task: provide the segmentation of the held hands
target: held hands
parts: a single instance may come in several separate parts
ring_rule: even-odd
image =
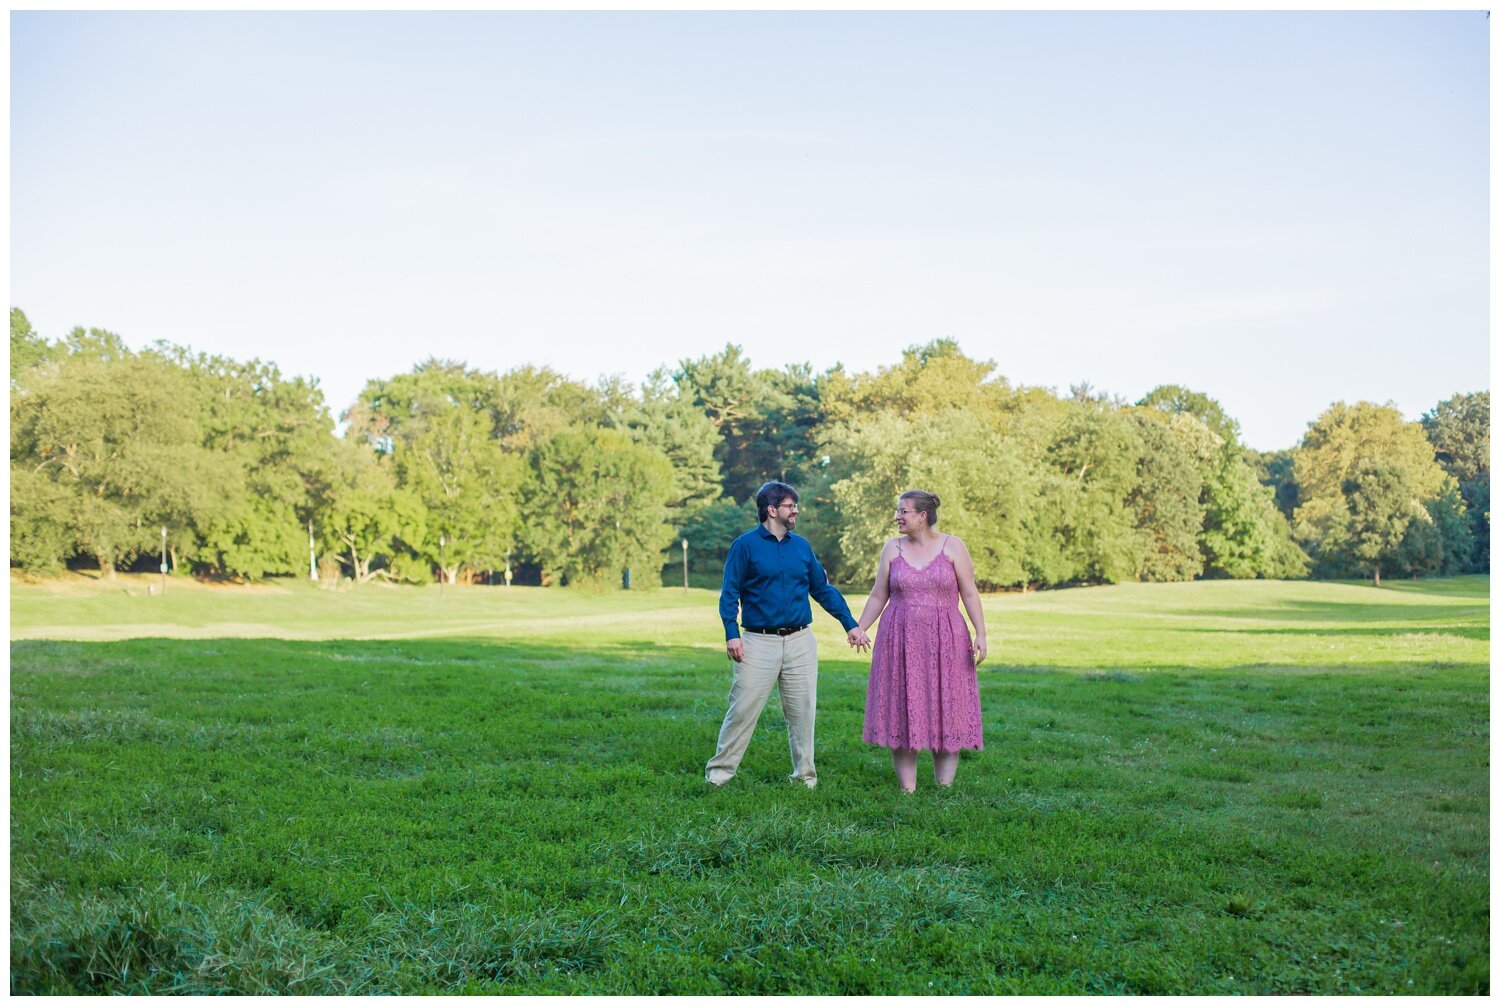
[[[857,651],[862,652],[868,651],[871,647],[871,642],[865,630],[857,626],[848,631],[847,638],[849,645]]]
[[[974,663],[976,667],[983,662],[987,655],[987,645],[984,636],[976,636],[972,644],[971,648],[974,658]]]
[[[743,640],[738,637],[726,640],[726,650],[730,659],[737,663],[742,662],[743,658]]]

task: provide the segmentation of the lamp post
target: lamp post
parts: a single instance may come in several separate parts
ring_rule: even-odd
[[[681,542],[683,557],[683,584],[685,593],[689,589],[688,570],[688,542],[684,537]]]
[[[166,587],[166,576],[168,568],[167,557],[167,531],[164,525],[161,528],[161,560],[160,564],[161,580],[161,589],[164,596]]]
[[[308,526],[310,560],[310,581],[316,582],[319,578],[316,556],[312,521],[309,519]]]
[[[445,597],[446,572],[445,553],[445,549],[446,539],[445,535],[440,535],[439,543],[440,547],[440,597]]]

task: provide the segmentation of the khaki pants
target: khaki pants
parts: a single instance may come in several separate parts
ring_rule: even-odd
[[[743,660],[734,665],[733,681],[729,696],[729,707],[719,734],[717,750],[706,766],[706,779],[714,785],[721,785],[733,777],[743,757],[756,724],[774,686],[778,688],[786,724],[793,769],[791,777],[811,787],[816,785],[813,751],[817,672],[817,646],[811,627],[783,637],[747,632],[743,636]]]

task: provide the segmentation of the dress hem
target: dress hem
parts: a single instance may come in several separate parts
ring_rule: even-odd
[[[954,747],[938,747],[930,743],[910,744],[900,744],[866,738],[862,738],[865,744],[893,750],[897,749],[923,751],[949,751],[972,750],[981,751],[985,749],[982,741],[961,743]]]

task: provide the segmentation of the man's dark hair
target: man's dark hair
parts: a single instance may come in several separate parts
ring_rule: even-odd
[[[757,492],[756,497],[759,519],[762,523],[768,519],[770,509],[783,503],[788,499],[794,502],[798,501],[799,497],[795,489],[790,485],[776,481],[768,481],[761,486]]]

